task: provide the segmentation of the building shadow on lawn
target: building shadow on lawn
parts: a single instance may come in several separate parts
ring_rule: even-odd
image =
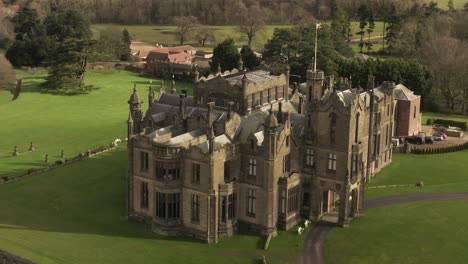
[[[126,219],[126,161],[127,155],[126,148],[122,147],[109,155],[95,157],[52,170],[48,172],[34,175],[6,185],[0,185],[0,234],[2,229],[11,229],[34,230],[48,232],[91,234],[106,236],[136,238],[156,240],[189,242],[198,244],[204,242],[188,236],[164,236],[153,233],[150,225]],[[21,198],[7,199],[12,196]],[[34,217],[30,216],[34,210]],[[103,170],[108,172],[98,172]]]

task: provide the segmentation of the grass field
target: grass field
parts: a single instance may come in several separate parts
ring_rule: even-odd
[[[25,173],[28,168],[36,168],[45,167],[44,156],[48,154],[50,164],[60,159],[60,153],[63,148],[66,157],[70,158],[82,152],[108,144],[116,138],[126,138],[126,121],[128,117],[128,106],[127,101],[132,91],[135,82],[144,101],[144,112],[147,107],[146,101],[149,82],[150,78],[123,71],[108,71],[104,72],[90,71],[87,76],[87,84],[92,85],[97,89],[88,94],[73,96],[65,96],[46,94],[40,92],[38,85],[43,82],[46,75],[37,75],[27,76],[23,79],[24,87],[20,97],[15,101],[11,102],[11,95],[6,92],[0,92],[0,121],[1,125],[0,136],[3,140],[0,143],[0,176],[14,177]],[[22,155],[15,157],[11,156],[15,144]],[[36,152],[26,152],[31,141],[35,144]],[[183,83],[177,83],[178,88],[182,87]],[[156,84],[159,88],[159,80],[154,80]]]
[[[325,244],[324,252],[326,264],[372,264],[377,263],[381,264],[406,263],[434,264],[439,263],[466,263],[468,252],[464,249],[468,242],[468,223],[466,219],[468,215],[468,203],[464,201],[434,201],[430,202],[421,202],[387,206],[368,210],[365,216],[352,221],[350,228],[342,228],[334,229],[329,235]]]
[[[96,24],[91,27],[95,37],[98,37],[100,31],[112,27],[116,27],[120,30],[127,29],[130,33],[133,39],[155,44],[161,44],[168,46],[178,45],[179,43],[174,33],[176,26],[146,25],[126,25],[104,24]],[[239,47],[243,45],[247,44],[245,37],[238,32],[238,26],[208,26],[214,30],[216,42],[220,42],[229,37],[233,37]],[[254,40],[253,45],[253,49],[260,50],[264,46],[271,37],[275,28],[282,27],[290,27],[288,26],[268,25],[262,30]],[[375,30],[371,35],[371,37],[377,37],[382,36],[383,27],[383,23],[377,21]],[[353,39],[358,39],[358,37],[355,33],[359,31],[358,26],[358,22],[352,22],[351,29]],[[200,47],[200,44],[191,36],[186,43],[195,47]],[[203,49],[208,50],[213,48],[216,43],[207,46]],[[381,45],[376,44],[373,51],[378,51],[381,47]],[[357,46],[354,43],[352,47]]]
[[[159,236],[151,232],[150,226],[125,220],[125,211],[127,156],[126,147],[122,145],[118,150],[95,157],[6,185],[0,185],[0,248],[42,264],[57,263],[110,263],[114,264],[139,263],[184,263],[188,264],[231,263],[257,263],[261,256],[265,255],[269,263],[296,263],[303,251],[303,239],[305,235],[299,236],[292,230],[288,232],[279,232],[278,236],[272,240],[268,251],[263,250],[264,239],[258,236],[245,233],[221,240],[217,245],[207,244],[187,238]]]
[[[422,120],[422,124],[426,125],[428,117],[429,118],[440,119],[447,119],[459,121],[468,122],[468,116],[464,115],[456,115],[439,113],[435,113],[427,112],[428,113],[423,113]]]
[[[440,192],[468,192],[468,168],[466,165],[468,158],[468,151],[431,155],[397,154],[393,154],[393,162],[381,172],[376,175],[376,178],[370,182],[369,186],[402,184],[414,184],[419,181],[424,181],[424,188],[412,187],[405,187],[368,189],[366,193],[366,198],[375,198],[375,197],[396,195],[406,193],[416,193],[423,192],[427,193]]]
[[[463,9],[463,7],[466,2],[466,0],[453,0],[455,9],[458,10]],[[437,2],[439,7],[446,10],[448,9],[448,4],[449,0],[438,0],[434,1],[434,0],[432,1]],[[428,3],[432,2],[428,0],[427,3]]]

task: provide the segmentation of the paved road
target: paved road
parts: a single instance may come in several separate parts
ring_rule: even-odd
[[[305,251],[303,263],[306,264],[325,264],[322,252],[323,242],[324,242],[328,234],[336,225],[328,222],[319,222],[308,234],[305,241]],[[441,200],[468,200],[468,193],[433,193],[431,194],[412,194],[396,196],[378,198],[366,201],[364,207],[367,209],[389,205],[402,203],[422,201]]]

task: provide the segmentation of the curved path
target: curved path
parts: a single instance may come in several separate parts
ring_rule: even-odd
[[[303,262],[305,264],[325,264],[322,252],[323,242],[324,242],[329,232],[336,227],[336,224],[327,222],[319,222],[308,234],[304,244],[305,250]],[[427,194],[413,194],[394,196],[372,199],[365,202],[364,208],[367,209],[389,205],[403,203],[422,201],[441,200],[468,200],[468,193],[429,193]]]

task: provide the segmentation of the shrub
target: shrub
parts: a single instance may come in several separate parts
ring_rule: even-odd
[[[40,170],[41,169],[35,168],[30,168],[27,170],[27,174],[31,174]]]
[[[54,164],[59,165],[63,164],[63,161],[61,160],[56,160],[54,163]]]
[[[463,130],[467,130],[468,125],[467,122],[463,121],[459,121],[444,119],[437,119],[433,120],[435,124],[439,124],[444,125],[453,126],[461,128]],[[429,118],[428,121],[429,123]]]
[[[434,123],[434,119],[432,118],[428,118],[426,123],[427,125],[431,125],[431,127]]]

